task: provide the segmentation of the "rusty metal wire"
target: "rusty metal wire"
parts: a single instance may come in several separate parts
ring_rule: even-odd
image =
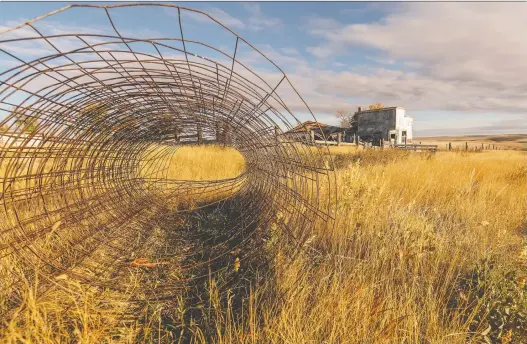
[[[177,258],[181,275],[177,282],[165,281],[163,292],[149,292],[136,298],[164,298],[167,292],[197,277],[203,267],[221,269],[223,264],[214,264],[239,248],[248,256],[272,243],[269,232],[279,228],[281,241],[290,241],[292,255],[311,237],[316,223],[330,222],[335,200],[333,166],[326,147],[312,146],[308,134],[286,132],[301,123],[295,112],[314,120],[312,112],[281,69],[255,47],[207,14],[199,11],[169,4],[122,4],[110,7],[76,3],[0,33],[0,60],[10,60],[10,66],[0,72],[0,124],[2,128],[0,148],[0,259],[1,271],[0,288],[16,299],[16,287],[37,273],[44,277],[41,283],[44,292],[60,275],[93,285],[117,289],[125,287],[117,282],[120,275],[128,273],[129,261],[147,254],[144,248],[156,246],[157,259]],[[216,181],[190,181],[169,179],[166,160],[182,145],[224,143],[238,150],[246,160],[246,171],[236,178]],[[114,17],[128,16],[131,9],[172,11],[171,31],[162,36],[144,37],[135,34],[148,26],[140,22],[132,33],[121,29]],[[73,10],[82,15],[104,15],[109,25],[105,28],[83,28],[82,32],[45,31],[47,21],[65,17]],[[194,30],[185,28],[191,17],[210,22],[215,31],[231,37],[233,50],[229,51],[192,38]],[[227,218],[214,234],[193,228],[206,214],[233,204]],[[252,69],[243,59],[248,56],[260,58],[269,67]],[[182,205],[181,199],[201,199],[191,208]],[[39,55],[26,61],[21,55],[28,50]],[[185,234],[182,245],[182,235],[170,236],[176,230]],[[164,229],[161,237],[156,230],[159,226]]]

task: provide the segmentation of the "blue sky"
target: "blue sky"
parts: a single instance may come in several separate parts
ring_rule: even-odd
[[[205,11],[253,44],[285,71],[320,121],[337,124],[334,113],[337,108],[355,110],[357,106],[380,102],[388,106],[403,106],[415,119],[415,136],[514,133],[527,133],[527,103],[526,92],[527,52],[527,3],[504,4],[500,3],[397,3],[283,2],[242,3],[234,2],[185,2],[176,4]],[[176,12],[161,8],[131,8],[111,10],[112,17],[121,31],[143,37],[161,34],[179,38]],[[36,24],[42,31],[95,30],[105,31],[111,29],[103,11],[73,9]],[[12,3],[0,2],[0,27],[6,28],[62,7],[69,3]],[[184,21],[186,39],[205,41],[232,52],[235,38],[218,30],[215,25],[196,17],[187,17]],[[274,71],[241,47],[238,55],[252,66],[273,77]],[[9,58],[0,56],[0,71],[7,67]],[[31,53],[24,49],[24,57],[31,58]]]

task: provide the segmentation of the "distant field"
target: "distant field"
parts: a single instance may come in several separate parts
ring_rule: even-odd
[[[489,145],[494,145],[502,149],[527,149],[527,134],[503,134],[501,135],[483,135],[461,136],[450,136],[428,137],[418,137],[413,139],[414,143],[419,141],[423,144],[437,144],[440,149],[444,149],[449,142],[451,142],[454,149],[457,148],[464,148],[467,142],[470,148],[481,147],[482,142],[486,148]]]

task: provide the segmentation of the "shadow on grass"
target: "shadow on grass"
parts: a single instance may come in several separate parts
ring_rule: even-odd
[[[162,302],[161,327],[157,330],[169,335],[175,342],[182,343],[192,342],[198,331],[205,342],[214,342],[214,338],[217,333],[217,326],[228,317],[233,324],[241,324],[242,317],[246,317],[251,290],[265,283],[266,297],[275,297],[276,292],[273,283],[272,247],[266,247],[268,236],[265,221],[259,221],[258,202],[253,202],[239,196],[186,213],[165,214],[163,230],[169,233],[170,241],[177,244],[178,249],[184,251],[181,275],[181,287],[177,292],[167,293]],[[163,284],[163,278],[159,278],[159,282]]]

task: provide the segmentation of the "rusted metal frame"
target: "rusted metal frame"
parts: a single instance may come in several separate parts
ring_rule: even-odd
[[[105,8],[105,11],[112,27],[115,32],[123,43],[125,44],[130,51],[138,61],[137,57],[123,37],[120,34],[115,26],[107,8]],[[119,60],[115,58],[111,52],[109,52],[110,56],[116,61],[131,79],[133,79],[133,78],[130,74],[127,69],[123,68]],[[139,62],[141,66],[144,71],[144,66]],[[141,83],[140,88],[144,88]],[[143,78],[143,79],[146,83],[146,79]]]
[[[198,98],[198,96],[196,90],[197,89],[194,83],[191,70],[190,65],[188,58],[188,51],[187,51],[184,37],[182,24],[181,17],[181,13],[179,7],[178,8],[178,20],[181,38],[181,40],[183,47],[185,58],[187,65],[191,82],[193,87],[192,88],[193,91],[196,98]]]
[[[88,47],[99,56],[100,59],[115,71],[118,75],[122,75],[115,69],[115,66],[113,65],[107,60],[102,56],[98,50],[96,50],[94,46],[88,44],[82,37],[78,36],[75,36],[80,40]],[[108,85],[105,84],[107,83],[102,83],[104,88],[109,89],[113,92],[113,88]],[[121,88],[122,92],[126,92],[125,90]],[[89,73],[92,74],[94,73]]]
[[[92,74],[85,71],[77,62],[73,60],[69,57],[69,53],[65,53],[61,51],[53,44],[51,42],[48,38],[44,37],[41,32],[37,30],[34,26],[29,23],[28,26],[30,26],[34,31],[38,33],[38,35],[48,43],[54,50],[58,52],[60,57],[64,57],[78,67],[79,68],[75,70],[80,72],[84,74],[83,75],[93,79],[93,80],[97,81],[100,85],[104,87],[106,85],[99,80],[100,79],[95,78]],[[45,66],[49,69],[49,66],[48,66],[43,63],[41,63]],[[63,76],[62,72],[57,74]],[[69,78],[66,78],[70,81],[73,81]]]
[[[137,61],[141,66],[141,67],[150,78],[152,82],[154,89],[159,85],[155,82],[150,73],[146,72],[146,69],[143,64],[138,58],[136,54],[130,47],[128,43],[123,38],[115,26],[111,17],[109,13],[108,9],[106,9],[106,13],[114,30],[122,41],[127,47]],[[165,98],[165,102],[170,108],[170,102],[168,102]],[[147,82],[145,78],[143,76],[143,81]],[[162,95],[163,93],[162,92],[158,92],[158,94]]]
[[[236,58],[237,51],[238,47],[239,38],[240,37],[236,36],[236,39],[234,52],[232,58],[232,64],[231,66],[229,78],[227,80],[226,84],[224,88],[224,91],[222,99],[222,105],[228,91],[230,87],[230,84],[232,79],[232,75],[233,75]]]
[[[130,78],[127,83],[138,91],[134,94],[121,80],[116,84],[105,84],[98,88],[85,82],[78,88],[94,95],[98,92],[107,93],[97,100],[109,101],[108,89],[126,99],[130,103],[112,104],[110,125],[98,120],[90,127],[62,129],[58,127],[68,122],[59,120],[54,123],[54,132],[66,138],[68,134],[80,140],[78,144],[53,138],[50,144],[58,148],[65,144],[73,144],[64,152],[64,157],[72,158],[74,162],[55,170],[59,189],[68,190],[82,174],[57,173],[73,166],[83,167],[85,160],[90,172],[86,184],[79,184],[78,196],[82,197],[88,193],[96,199],[99,208],[109,210],[112,217],[119,217],[125,214],[119,209],[108,208],[111,198],[102,198],[97,196],[100,192],[117,186],[116,194],[119,199],[133,199],[139,196],[148,196],[145,188],[156,187],[156,181],[148,182],[132,177],[141,159],[138,155],[140,151],[139,147],[147,147],[157,140],[153,137],[162,135],[165,120],[158,117],[162,112],[171,109],[174,113],[173,102],[183,109],[186,100],[189,113],[179,115],[177,121],[187,127],[195,122],[191,111],[196,108],[200,110],[206,121],[217,117],[230,118],[240,126],[240,133],[236,133],[235,147],[239,147],[248,161],[260,162],[249,166],[247,177],[252,182],[241,185],[245,193],[260,190],[267,192],[276,188],[272,181],[259,180],[249,177],[260,173],[257,168],[274,156],[281,161],[288,162],[290,154],[298,149],[289,141],[276,144],[274,150],[265,150],[265,156],[261,157],[254,151],[267,144],[272,135],[266,135],[254,140],[253,135],[264,135],[266,127],[272,126],[273,121],[267,113],[271,113],[288,125],[287,118],[269,105],[265,111],[259,109],[261,105],[251,109],[241,101],[250,95],[256,95],[260,105],[272,97],[280,105],[284,104],[279,96],[275,96],[276,88],[262,98],[255,90],[261,86],[244,81],[242,76],[235,76],[234,68],[235,58],[223,91],[222,105],[218,106],[217,98],[218,92],[222,87],[219,83],[220,75],[219,67],[216,62],[215,85],[206,74],[208,67],[191,64],[186,55],[189,83],[185,84],[181,78],[181,89],[186,93],[189,89],[200,92],[193,99],[185,95],[179,99],[169,78],[163,84],[163,77],[168,75],[152,68],[146,69],[141,59],[143,74],[129,74],[135,68],[114,58],[117,63],[111,65],[115,71],[126,79],[126,72]],[[58,104],[81,107],[91,103],[81,96],[69,104],[64,103],[64,97],[74,98],[77,96],[55,95],[46,99],[39,98],[47,104],[37,106],[42,112],[38,115],[49,120],[58,119],[49,113]],[[307,181],[309,170],[302,173],[303,167],[276,164],[280,173],[286,177],[297,172],[302,178],[298,183],[294,180],[293,190],[311,192],[315,189]],[[257,207],[261,213],[259,217],[254,217],[254,211],[244,212],[244,219],[234,232],[234,236],[238,235],[247,223],[256,220],[269,221],[270,207],[272,201],[263,198]],[[118,123],[120,131],[127,136],[114,140],[105,132],[113,123]],[[296,205],[292,210],[293,221],[301,220],[299,226],[308,220]],[[169,62],[160,55],[161,61],[175,82],[174,71],[181,77],[178,67],[167,67]],[[203,193],[207,195],[222,186],[204,183]],[[57,165],[63,156],[50,152],[49,158],[57,159]],[[152,171],[162,171],[165,165],[157,164]],[[144,123],[142,119],[151,116],[153,123]],[[28,157],[28,151],[19,151],[20,157]],[[84,70],[96,75],[98,70],[87,68]],[[139,56],[126,44],[133,55],[137,61]],[[41,185],[41,193],[45,195],[47,186]],[[59,112],[69,117],[67,108]],[[27,187],[26,192],[31,195],[34,189]],[[99,68],[100,73],[107,72],[105,68]],[[263,173],[268,172],[268,168],[262,166]],[[124,115],[119,114],[117,109],[124,110]],[[319,201],[315,200],[309,204],[317,205]],[[148,100],[141,105],[140,98]],[[138,86],[149,91],[139,91]],[[130,112],[134,109],[140,109],[137,113]],[[87,155],[84,160],[82,148]],[[14,171],[15,176],[20,175],[19,171]],[[67,71],[64,66],[58,70]],[[110,154],[114,149],[118,154]],[[171,196],[177,197],[178,191]],[[76,88],[68,85],[70,90]],[[84,118],[80,120],[89,124]],[[80,62],[79,68],[84,69]],[[29,161],[30,165],[37,162]]]

